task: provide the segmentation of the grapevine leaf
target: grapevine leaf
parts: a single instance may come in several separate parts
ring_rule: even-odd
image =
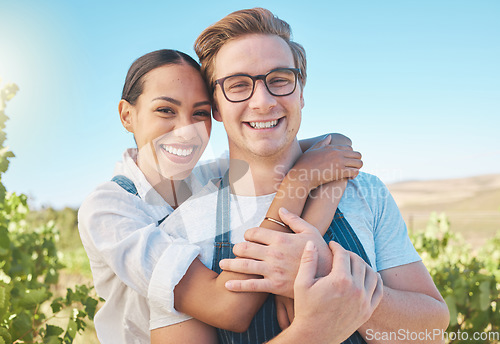
[[[48,294],[47,289],[42,287],[43,288],[29,290],[31,289],[26,290],[24,297],[21,300],[20,304],[25,307],[32,307],[42,303],[43,302],[49,297],[49,292]]]
[[[72,343],[76,335],[78,326],[77,327],[77,323],[73,320],[69,320],[68,325],[65,336],[64,337],[64,342],[67,343]]]
[[[10,343],[12,342],[12,338],[8,330],[4,327],[0,327],[0,344],[2,344],[2,340],[3,342],[4,343]]]
[[[490,282],[488,281],[484,281],[479,285],[480,296],[479,298],[480,308],[482,311],[486,311],[490,306],[491,305],[490,296]]]
[[[88,297],[85,302],[85,311],[87,312],[89,319],[93,320],[98,302],[97,300],[91,297]]]
[[[22,337],[23,340],[28,341],[33,335],[31,329],[31,319],[29,315],[25,312],[21,312],[13,319],[12,324],[12,329],[13,339],[17,339]]]
[[[63,305],[59,298],[53,301],[51,305],[52,311],[54,313],[58,313],[63,307]]]
[[[455,298],[453,295],[448,295],[445,299],[445,301],[448,307],[450,315],[450,326],[453,326],[457,324],[458,323],[457,320],[458,315]]]
[[[52,325],[47,325],[46,328],[46,336],[58,336],[65,332],[64,331],[61,327]]]

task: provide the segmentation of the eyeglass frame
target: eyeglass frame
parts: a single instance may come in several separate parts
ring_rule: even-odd
[[[299,68],[283,67],[285,68],[276,68],[264,74],[252,76],[248,74],[243,73],[235,74],[220,78],[214,81],[214,92],[217,84],[219,84],[221,89],[224,96],[229,102],[236,103],[243,102],[251,98],[255,90],[255,85],[257,80],[262,80],[268,92],[273,96],[279,97],[291,95],[296,89],[298,78],[302,76],[301,72]],[[253,82],[252,89],[251,93],[246,99],[233,101],[229,99],[224,89],[223,84],[226,79],[237,76],[245,76],[250,78]],[[293,71],[295,78],[295,83],[292,91],[288,93],[280,95],[274,94],[269,88],[266,81],[267,76],[272,73],[281,70]]]

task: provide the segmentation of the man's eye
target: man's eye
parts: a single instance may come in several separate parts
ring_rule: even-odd
[[[250,86],[250,84],[245,82],[239,82],[237,83],[229,84],[227,88],[230,91],[239,91],[243,89],[249,88]]]
[[[274,78],[269,81],[269,83],[270,85],[280,87],[278,86],[283,86],[289,84],[291,81],[289,79],[283,78]]]

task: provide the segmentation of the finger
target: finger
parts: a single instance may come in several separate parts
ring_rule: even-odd
[[[272,230],[262,227],[254,227],[256,228],[251,228],[246,231],[244,235],[245,240],[266,245],[267,245],[271,244],[274,240],[275,236],[278,234],[283,234],[283,233]]]
[[[306,232],[313,232],[318,230],[313,226],[305,221],[297,215],[290,212],[283,207],[279,209],[279,215],[282,221],[296,234]]]
[[[321,148],[326,146],[330,144],[331,142],[331,135],[326,135],[324,138],[317,142],[312,146],[311,146],[310,150],[313,149]]]
[[[294,300],[292,299],[290,299],[290,303],[285,304],[287,311],[287,313],[290,325],[293,322],[295,315],[294,311],[295,313]]]
[[[347,145],[352,146],[352,141],[346,136],[342,134],[338,133],[333,133],[329,134],[332,136],[332,142],[339,144]]]
[[[349,178],[354,178],[359,175],[359,169],[357,168],[351,167],[348,167],[341,169],[336,178],[335,180],[339,180]]]
[[[222,270],[246,274],[251,274],[258,275],[267,276],[268,269],[266,263],[261,261],[250,259],[246,259],[243,258],[239,259],[224,259],[219,262],[219,265]]]
[[[361,290],[365,288],[366,268],[367,264],[356,254],[352,252],[348,252],[348,253],[350,257],[350,263],[352,276],[354,277],[354,281],[358,286]]]
[[[335,276],[351,276],[351,272],[350,259],[349,253],[339,244],[333,241],[330,241],[329,246],[332,252],[333,257],[332,268],[331,274]]]
[[[366,268],[365,277],[365,289],[368,295],[373,295],[377,286],[378,280],[378,274],[367,264],[365,264],[365,270]]]
[[[335,149],[349,151],[353,151],[352,147],[348,145],[334,144],[330,144],[331,147]]]
[[[247,258],[257,260],[264,260],[268,253],[268,246],[262,244],[251,242],[242,242],[234,245],[233,252],[237,257],[242,258]]]
[[[271,286],[272,288],[271,282],[267,279],[248,279],[244,280],[230,280],[225,283],[226,289],[236,292],[271,292]]]
[[[375,290],[372,297],[371,304],[372,308],[375,309],[378,305],[382,299],[383,295],[383,281],[381,277],[380,273],[377,273],[377,282]]]
[[[350,167],[360,169],[363,165],[363,164],[362,160],[351,158],[346,158],[344,162],[344,163],[346,167]]]
[[[360,152],[356,151],[345,151],[345,152],[344,156],[349,158],[356,159],[362,159],[362,154]]]
[[[305,246],[301,259],[295,282],[294,287],[297,288],[308,288],[314,283],[317,270],[318,256],[318,252],[316,247],[312,241],[308,241]]]
[[[275,294],[276,305],[277,317],[278,323],[281,329],[281,330],[285,330],[290,324],[291,323],[289,319],[288,312],[285,304],[281,302],[279,302]]]

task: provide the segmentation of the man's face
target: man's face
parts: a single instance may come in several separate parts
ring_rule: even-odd
[[[253,158],[271,158],[286,154],[295,141],[301,120],[301,111],[303,104],[302,90],[298,82],[296,90],[291,95],[278,97],[270,95],[262,80],[258,80],[255,85],[255,89],[251,99],[238,103],[229,102],[225,97],[219,84],[215,87],[215,101],[214,118],[224,124],[228,137],[231,158],[249,161]],[[224,45],[217,54],[215,60],[215,79],[241,73],[252,75],[262,75],[277,68],[295,67],[291,50],[285,41],[276,35],[249,34],[229,42]]]

